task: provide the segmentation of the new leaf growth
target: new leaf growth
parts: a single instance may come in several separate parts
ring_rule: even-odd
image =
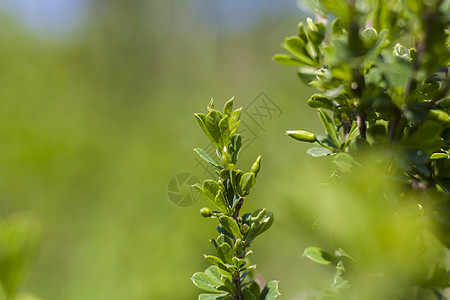
[[[208,115],[197,113],[195,116],[202,130],[216,148],[217,158],[212,158],[202,148],[193,149],[202,159],[216,168],[217,178],[204,180],[203,184],[194,185],[216,210],[212,211],[206,206],[199,211],[203,217],[210,217],[218,220],[217,230],[219,234],[217,238],[210,239],[216,251],[214,255],[205,255],[205,257],[212,265],[203,272],[196,272],[192,278],[194,284],[199,288],[207,292],[199,295],[200,300],[226,299],[245,300],[274,300],[279,294],[277,281],[271,281],[262,287],[254,281],[251,271],[255,269],[257,265],[250,265],[248,257],[252,252],[249,248],[256,237],[268,229],[274,221],[273,214],[265,209],[259,209],[251,213],[241,214],[241,210],[251,190],[254,186],[261,166],[261,156],[258,157],[249,172],[244,172],[236,167],[242,145],[242,137],[236,132],[240,122],[241,108],[233,110],[233,98],[226,102],[222,112],[215,109],[213,99],[207,107]]]

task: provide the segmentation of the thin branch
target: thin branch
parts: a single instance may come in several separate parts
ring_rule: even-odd
[[[241,273],[237,272],[232,275],[234,285],[235,285],[236,290],[236,294],[233,298],[236,300],[243,300],[243,297],[241,289],[241,283],[240,274]],[[233,218],[237,225],[239,226],[240,212],[240,208],[241,210],[244,201],[244,197],[240,197],[237,204],[236,204]],[[236,244],[237,239],[238,238],[234,237],[234,241]],[[239,259],[242,254],[242,253],[241,254],[240,253],[238,257]],[[245,256],[245,251],[243,251],[243,256],[244,254]]]
[[[233,275],[233,283],[235,284],[236,290],[236,296],[232,297],[236,300],[243,300],[243,297],[241,289],[241,285],[240,274],[238,273]]]
[[[357,123],[361,138],[366,139],[366,117],[365,113],[357,113],[356,116]]]
[[[401,112],[394,104],[394,114],[395,114],[394,118],[388,125],[388,137],[389,141],[393,142],[395,139],[395,134],[399,123],[401,118]]]

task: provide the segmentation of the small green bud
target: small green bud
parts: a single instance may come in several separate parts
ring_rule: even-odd
[[[221,170],[220,171],[218,175],[219,175],[219,176],[222,180],[226,180],[229,179],[230,174],[228,170],[223,169]]]
[[[243,224],[241,227],[241,232],[244,233],[248,232],[249,228],[250,227],[246,224]]]
[[[314,133],[309,132],[301,130],[292,130],[290,131],[286,131],[286,134],[296,140],[306,142],[313,143],[316,141],[316,137]]]
[[[326,29],[323,23],[314,23],[312,19],[308,17],[307,22],[307,33],[309,38],[311,42],[315,43],[316,45],[320,44],[323,40],[325,36]]]
[[[308,31],[311,31],[318,32],[318,28],[317,27],[314,23],[312,19],[308,17],[307,19]]]
[[[210,208],[206,207],[204,207],[200,209],[200,213],[203,217],[207,218],[212,216],[212,212]]]
[[[255,174],[256,177],[260,170],[261,155],[260,157],[259,155],[254,163],[251,168],[251,172]]]

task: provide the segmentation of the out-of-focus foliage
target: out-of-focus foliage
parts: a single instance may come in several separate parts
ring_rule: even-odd
[[[306,248],[304,255],[315,262],[336,265],[336,270],[332,287],[322,292],[321,299],[444,299],[443,290],[450,286],[446,257],[435,253],[448,251],[450,247],[449,232],[450,226],[449,144],[450,120],[447,97],[450,87],[448,69],[450,62],[449,1],[320,1],[308,1],[320,20],[316,22],[308,18],[306,24],[299,23],[297,36],[287,37],[283,45],[290,55],[275,55],[274,60],[282,64],[299,66],[299,78],[320,91],[307,101],[310,107],[316,108],[326,135],[318,135],[302,130],[288,130],[287,134],[297,140],[319,144],[307,151],[312,156],[333,156],[338,170],[332,175],[338,179],[330,184],[329,193],[343,207],[356,230],[348,227],[349,223],[339,219],[339,211],[333,212],[328,208],[322,216],[327,224],[330,219],[336,221],[328,228],[333,228],[334,254],[315,247]],[[356,198],[365,203],[362,207],[350,200]],[[326,206],[335,205],[327,202]]]
[[[31,215],[22,213],[11,215],[0,221],[0,299],[4,300],[15,299],[27,299],[18,293],[28,276],[29,271],[35,260],[37,252],[40,236],[40,227],[38,222]]]

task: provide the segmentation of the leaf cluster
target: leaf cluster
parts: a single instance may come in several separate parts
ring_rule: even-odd
[[[252,271],[257,267],[249,263],[248,256],[253,253],[249,248],[255,238],[271,227],[274,220],[273,214],[265,209],[258,209],[251,213],[240,214],[240,210],[254,185],[260,169],[261,157],[256,159],[249,172],[245,172],[237,168],[236,165],[242,145],[242,138],[236,131],[240,123],[241,108],[233,110],[233,98],[226,102],[222,112],[215,109],[213,99],[208,106],[208,115],[197,113],[195,116],[202,130],[216,148],[217,159],[212,158],[202,148],[193,149],[202,159],[216,168],[218,179],[207,179],[201,184],[193,185],[213,206],[216,210],[212,211],[208,208],[204,208],[200,211],[204,217],[210,217],[218,220],[217,230],[219,234],[217,238],[210,239],[215,251],[214,255],[205,255],[205,257],[212,265],[203,272],[195,273],[192,278],[193,283],[199,288],[207,292],[199,295],[199,299],[273,300],[279,295],[277,281],[271,281],[262,287],[252,278]]]
[[[450,2],[439,0],[400,1],[392,0],[383,1],[367,0],[352,1],[340,0],[306,1],[317,14],[318,22],[308,18],[306,23],[300,23],[296,35],[286,38],[282,47],[289,53],[274,55],[274,61],[285,65],[297,66],[300,80],[318,90],[306,101],[310,107],[316,109],[324,130],[323,136],[302,130],[292,130],[285,132],[291,137],[299,141],[318,144],[306,152],[314,157],[334,156],[338,177],[357,168],[365,167],[360,162],[374,153],[383,152],[391,155],[380,157],[391,179],[386,184],[386,190],[390,190],[388,199],[393,206],[410,199],[420,208],[420,213],[430,220],[426,229],[432,231],[446,248],[450,249],[449,227],[450,221],[450,148],[450,99],[448,95],[450,80],[448,69],[450,65]],[[344,262],[318,248],[307,248],[305,256],[317,262],[336,265],[336,276],[333,291],[349,288],[348,282],[340,279],[345,272]],[[421,278],[419,286],[432,289],[437,299],[444,299],[439,290],[449,286],[449,278],[440,265],[428,279]]]

